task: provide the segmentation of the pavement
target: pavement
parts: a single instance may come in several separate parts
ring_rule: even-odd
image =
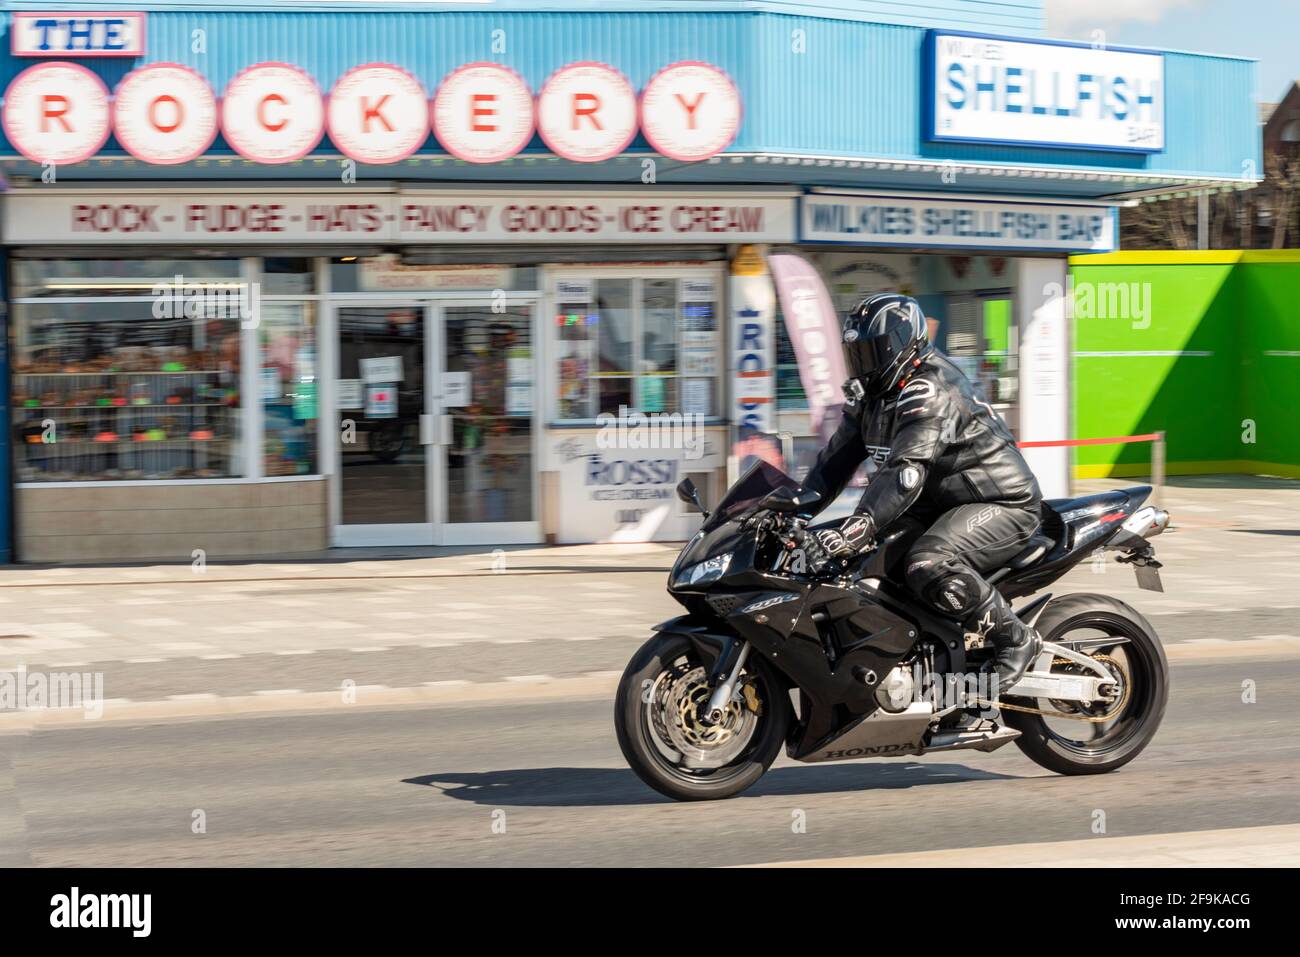
[[[1170,655],[1174,692],[1163,729],[1145,755],[1118,774],[1077,780],[1050,775],[1009,747],[1000,751],[811,767],[781,760],[751,792],[731,802],[691,807],[661,801],[627,770],[612,736],[611,698],[617,675],[654,623],[678,613],[663,587],[676,545],[631,545],[445,553],[330,554],[313,561],[102,567],[13,567],[0,571],[0,672],[97,674],[106,700],[95,721],[76,709],[0,711],[0,863],[431,864],[744,864],[798,862],[907,866],[878,855],[978,851],[978,860],[1094,859],[1076,843],[1174,834],[1156,849],[1098,852],[1116,866],[1147,853],[1175,865],[1181,855],[1231,855],[1232,840],[1210,832],[1300,824],[1294,793],[1300,762],[1292,711],[1300,676],[1300,483],[1236,477],[1173,480],[1158,500],[1174,514],[1174,528],[1156,542],[1167,592],[1140,592],[1125,566],[1088,562],[1053,592],[1102,591],[1128,601],[1151,619]],[[1279,830],[1267,858],[1300,862],[1300,839]],[[1264,860],[1244,833],[1237,854],[1245,864]],[[1099,809],[1111,822],[1102,834],[1092,832]],[[1243,681],[1256,690],[1257,703],[1243,703]],[[204,811],[206,832],[193,831],[196,811]],[[492,829],[498,811],[510,840]],[[795,810],[812,822],[799,832]]]

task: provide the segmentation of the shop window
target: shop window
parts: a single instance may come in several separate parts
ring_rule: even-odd
[[[17,479],[22,482],[218,478],[240,475],[240,322],[237,283],[215,283],[202,288],[211,296],[185,299],[182,294],[135,300],[115,299],[15,303],[13,307],[13,403]],[[68,263],[23,263],[28,293],[38,290],[31,283],[77,275],[94,282],[89,270],[61,268]],[[131,263],[110,280],[138,282],[156,267]],[[166,264],[180,275],[181,264]]]
[[[315,259],[307,258],[266,257],[262,262],[261,277],[261,294],[270,296],[285,295],[310,295],[316,291]]]
[[[797,358],[788,331],[783,314],[778,307],[775,321],[777,366],[776,371],[776,391],[778,411],[803,411],[808,409],[808,402],[799,371]]]
[[[264,474],[268,476],[306,475],[316,472],[319,422],[317,345],[315,303],[262,303],[260,321],[261,375],[259,382],[263,406],[263,438]]]
[[[602,414],[618,415],[620,408],[647,413],[683,413],[717,416],[718,325],[716,280],[706,275],[694,277],[666,276],[624,277],[563,277],[556,280],[556,313],[558,412],[560,420],[587,420]]]
[[[1017,333],[1013,317],[1013,300],[1008,296],[992,293],[985,295],[960,294],[947,297],[945,326],[945,352],[972,381],[985,399],[1001,411],[1017,401],[1018,391]]]

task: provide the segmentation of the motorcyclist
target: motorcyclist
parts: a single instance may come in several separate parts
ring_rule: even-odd
[[[878,464],[853,515],[838,525],[809,533],[804,544],[811,571],[870,547],[878,533],[903,519],[925,529],[905,557],[905,584],[926,604],[991,641],[1000,689],[1008,688],[1023,675],[1041,650],[1041,637],[1017,618],[1005,599],[983,576],[1023,550],[1040,526],[1040,489],[1005,424],[957,367],[929,344],[926,319],[916,300],[899,294],[877,294],[863,301],[847,315],[843,329],[843,347],[849,372],[843,419],[805,478],[804,487],[820,493],[819,509],[837,498],[862,462],[872,456]]]

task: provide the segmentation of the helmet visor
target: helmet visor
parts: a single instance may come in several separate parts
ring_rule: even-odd
[[[886,333],[845,344],[846,360],[850,377],[870,381],[888,372],[911,343],[912,338],[907,327],[901,324],[897,324]]]

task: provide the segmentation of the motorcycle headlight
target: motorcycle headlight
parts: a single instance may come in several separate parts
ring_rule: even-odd
[[[682,587],[706,585],[718,580],[726,573],[732,558],[732,553],[726,553],[711,558],[683,569],[675,578],[673,584],[677,587]]]

